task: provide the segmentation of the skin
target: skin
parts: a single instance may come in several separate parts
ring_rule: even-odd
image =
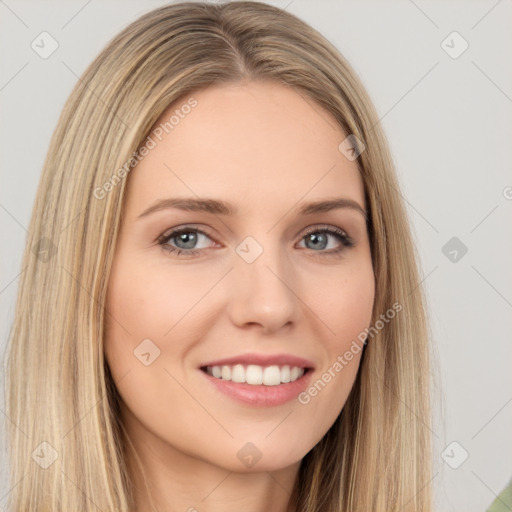
[[[105,355],[122,399],[121,418],[144,466],[155,510],[217,512],[295,511],[290,496],[302,458],[317,444],[341,412],[356,377],[361,354],[357,354],[306,406],[294,399],[280,406],[258,407],[239,403],[219,392],[203,375],[199,366],[213,360],[251,352],[266,354],[288,353],[311,360],[315,367],[311,382],[315,382],[350,346],[353,341],[370,323],[375,291],[369,241],[364,215],[349,207],[302,217],[297,212],[302,203],[336,197],[350,198],[365,209],[363,185],[355,162],[348,160],[337,148],[346,136],[329,113],[291,88],[269,82],[255,81],[210,87],[193,95],[199,104],[129,173],[123,218],[108,288]],[[228,201],[240,210],[235,216],[165,208],[139,218],[140,214],[161,198],[200,196]],[[195,256],[178,256],[165,250],[156,240],[161,235],[188,224],[208,231],[208,236],[198,235]],[[255,261],[249,264],[234,250],[248,235],[254,238],[264,250]],[[153,510],[131,456],[128,461],[133,474],[138,512]],[[160,356],[146,367],[133,352],[147,337],[160,349]],[[236,455],[248,441],[261,452],[261,460],[247,468]],[[331,252],[344,243],[324,231],[325,227],[340,227],[355,243],[337,255]],[[305,234],[306,228],[318,226],[317,235],[327,236],[327,245],[314,245]],[[176,237],[166,243],[175,248],[190,248]],[[166,121],[185,98],[161,116]]]

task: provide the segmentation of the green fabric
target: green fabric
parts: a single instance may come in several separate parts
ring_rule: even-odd
[[[493,502],[486,512],[512,512],[512,479],[501,493]]]

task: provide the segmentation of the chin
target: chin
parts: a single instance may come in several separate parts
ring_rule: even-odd
[[[240,473],[248,473],[271,472],[278,471],[300,463],[304,456],[309,452],[312,447],[308,445],[298,446],[296,440],[299,436],[288,435],[287,440],[289,446],[279,440],[273,440],[265,439],[250,441],[246,440],[242,441],[238,440],[234,440],[229,448],[223,449],[222,456],[211,461],[227,470]],[[227,450],[233,455],[226,459]]]

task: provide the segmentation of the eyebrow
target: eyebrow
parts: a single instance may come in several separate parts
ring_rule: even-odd
[[[224,201],[208,198],[167,198],[158,200],[152,205],[141,213],[138,218],[145,217],[155,212],[167,209],[174,208],[186,211],[196,211],[220,215],[233,216],[238,213],[238,209],[233,205]],[[298,213],[301,215],[310,215],[328,212],[338,209],[347,208],[359,212],[367,221],[367,213],[359,203],[351,199],[345,198],[334,198],[324,200],[306,203],[302,204]]]

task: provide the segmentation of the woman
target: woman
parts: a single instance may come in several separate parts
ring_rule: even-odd
[[[111,41],[83,75],[68,100],[51,141],[34,208],[8,353],[7,403],[12,489],[9,499],[12,510],[113,511],[213,510],[332,511],[430,511],[429,362],[426,316],[415,253],[389,151],[376,114],[357,76],[337,50],[312,28],[287,12],[261,3],[233,2],[222,5],[179,3],[159,8],[139,18]]]

